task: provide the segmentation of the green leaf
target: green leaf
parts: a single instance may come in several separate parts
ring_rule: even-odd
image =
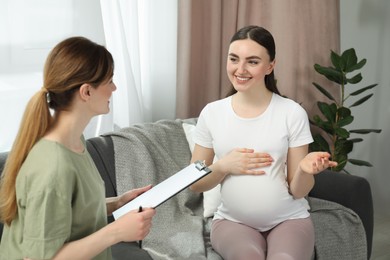
[[[379,84],[373,84],[371,85],[370,85],[366,87],[360,89],[354,92],[350,93],[351,96],[355,96],[365,91],[373,88]]]
[[[350,141],[354,143],[362,142],[364,140],[361,138],[352,138],[347,140]]]
[[[348,159],[349,162],[355,165],[362,166],[372,167],[372,164],[366,161],[354,159]]]
[[[320,117],[319,115],[314,115],[313,118],[314,121],[312,122],[315,124],[317,124],[321,122],[322,121],[323,121]]]
[[[345,69],[345,72],[348,73],[362,68],[366,63],[366,59],[362,59],[359,63],[355,64],[355,65]]]
[[[314,141],[312,147],[316,148],[312,151],[323,151],[330,152],[329,145],[328,143],[322,135],[318,134],[316,134],[313,138]]]
[[[315,143],[310,143],[309,146],[309,153],[312,152],[319,151],[319,147],[318,149]]]
[[[353,122],[354,118],[353,116],[348,116],[344,118],[343,118],[337,122],[337,126],[340,127],[342,127],[348,125]]]
[[[315,115],[313,118],[314,122],[313,120],[314,125],[318,126],[318,127],[322,128],[325,123],[319,115]]]
[[[332,103],[331,102],[330,107],[332,114],[334,114],[334,116],[336,116],[338,109],[336,103]]]
[[[359,74],[358,74],[353,77],[349,79],[347,77],[347,82],[351,84],[355,84],[359,83],[362,79],[362,76],[360,72]]]
[[[327,104],[328,103],[318,101],[317,103],[318,107],[325,117],[331,122],[335,122],[336,113],[333,110],[335,109],[332,109],[331,105]]]
[[[337,112],[339,116],[343,118],[347,117],[351,115],[351,110],[349,108],[343,107],[339,107],[341,108],[338,108]]]
[[[334,68],[330,67],[324,67],[320,65],[316,64],[315,63],[314,67],[316,71],[330,80],[339,84],[345,83],[346,81],[345,77],[342,72],[339,71]]]
[[[342,128],[335,128],[335,132],[339,137],[344,138],[349,138],[349,134],[350,135],[348,131],[346,129]]]
[[[353,149],[353,142],[344,139],[340,139],[335,142],[335,152],[339,157],[342,156],[343,158],[347,158],[347,154],[351,152]]]
[[[341,161],[343,162],[338,162],[338,165],[335,167],[331,168],[332,171],[339,172],[344,168],[347,162],[348,161]]]
[[[313,85],[323,94],[331,100],[335,101],[334,97],[326,90],[318,84],[314,82],[313,81]]]
[[[342,53],[341,58],[342,61],[344,65],[345,69],[345,71],[350,71],[351,68],[357,64],[357,58],[355,50],[352,48],[350,48]]]
[[[334,65],[337,70],[343,71],[344,69],[343,64],[341,62],[341,56],[340,56],[336,53],[333,51],[331,51],[331,61],[333,65]]]
[[[314,121],[311,121],[312,124],[320,128],[326,132],[327,133],[331,135],[333,135],[333,130],[332,125],[331,123],[327,121],[324,121],[317,115],[316,114],[313,118]]]
[[[345,166],[348,161],[347,162],[348,158],[346,155],[344,155],[339,156],[341,155],[337,156],[336,158],[333,158],[331,159],[337,161],[338,165],[336,167],[332,167],[333,172],[334,171],[338,171],[337,172],[342,170]]]
[[[382,130],[380,129],[357,129],[353,130],[350,130],[350,133],[362,134],[375,133],[381,133]]]
[[[350,106],[351,107],[357,106],[363,103],[373,96],[373,94],[370,94],[366,96],[357,101]]]

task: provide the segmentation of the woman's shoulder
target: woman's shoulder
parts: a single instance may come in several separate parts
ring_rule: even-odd
[[[32,148],[23,164],[21,169],[21,173],[25,175],[29,179],[40,179],[48,181],[54,180],[58,180],[64,178],[70,178],[73,166],[69,159],[69,152],[63,147],[57,143],[49,140],[41,139]],[[65,172],[68,174],[61,174]]]
[[[306,112],[305,108],[299,103],[296,101],[292,99],[287,97],[274,94],[274,100],[278,107],[278,109],[282,109],[289,113],[290,115],[290,113],[295,111],[300,113],[302,112]]]
[[[65,160],[64,159],[69,156],[69,151],[64,146],[57,142],[42,138],[35,144],[29,153],[27,159],[45,164],[47,164],[44,162],[50,163],[48,164],[53,164],[53,162]]]
[[[282,96],[277,94],[275,94],[273,95],[276,101],[277,102],[286,106],[296,106],[300,105],[299,103],[292,99],[286,96]]]
[[[214,111],[218,111],[222,109],[226,109],[230,104],[231,96],[225,98],[213,101],[209,103],[205,106],[203,110]]]
[[[205,120],[218,118],[229,111],[229,108],[231,96],[226,98],[220,99],[209,103],[203,108],[199,116],[199,117],[202,121],[202,117]]]

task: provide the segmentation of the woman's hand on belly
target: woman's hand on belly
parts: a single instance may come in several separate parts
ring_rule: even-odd
[[[230,174],[239,175],[261,175],[265,173],[265,171],[261,169],[265,167],[270,166],[274,160],[268,153],[256,152],[252,149],[244,148],[236,148],[220,159],[218,162],[220,165],[222,171]]]

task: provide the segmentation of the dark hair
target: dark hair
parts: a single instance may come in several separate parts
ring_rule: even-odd
[[[265,28],[253,25],[251,25],[242,28],[235,33],[231,39],[230,43],[235,42],[233,41],[239,40],[250,39],[256,42],[260,45],[264,47],[267,51],[270,57],[271,62],[275,59],[275,42],[273,37],[271,33],[267,30]],[[266,88],[272,92],[281,95],[276,85],[276,81],[274,75],[274,70],[270,74],[265,76],[265,82]],[[237,92],[233,86],[227,96],[229,96]]]

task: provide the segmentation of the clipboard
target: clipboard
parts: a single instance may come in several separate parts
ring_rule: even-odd
[[[149,190],[143,193],[118,209],[113,212],[114,219],[119,219],[118,218],[132,210],[138,210],[141,205],[144,208],[155,208],[163,203],[195,182],[212,172],[204,163],[200,161],[196,161],[158,184],[154,186]]]

